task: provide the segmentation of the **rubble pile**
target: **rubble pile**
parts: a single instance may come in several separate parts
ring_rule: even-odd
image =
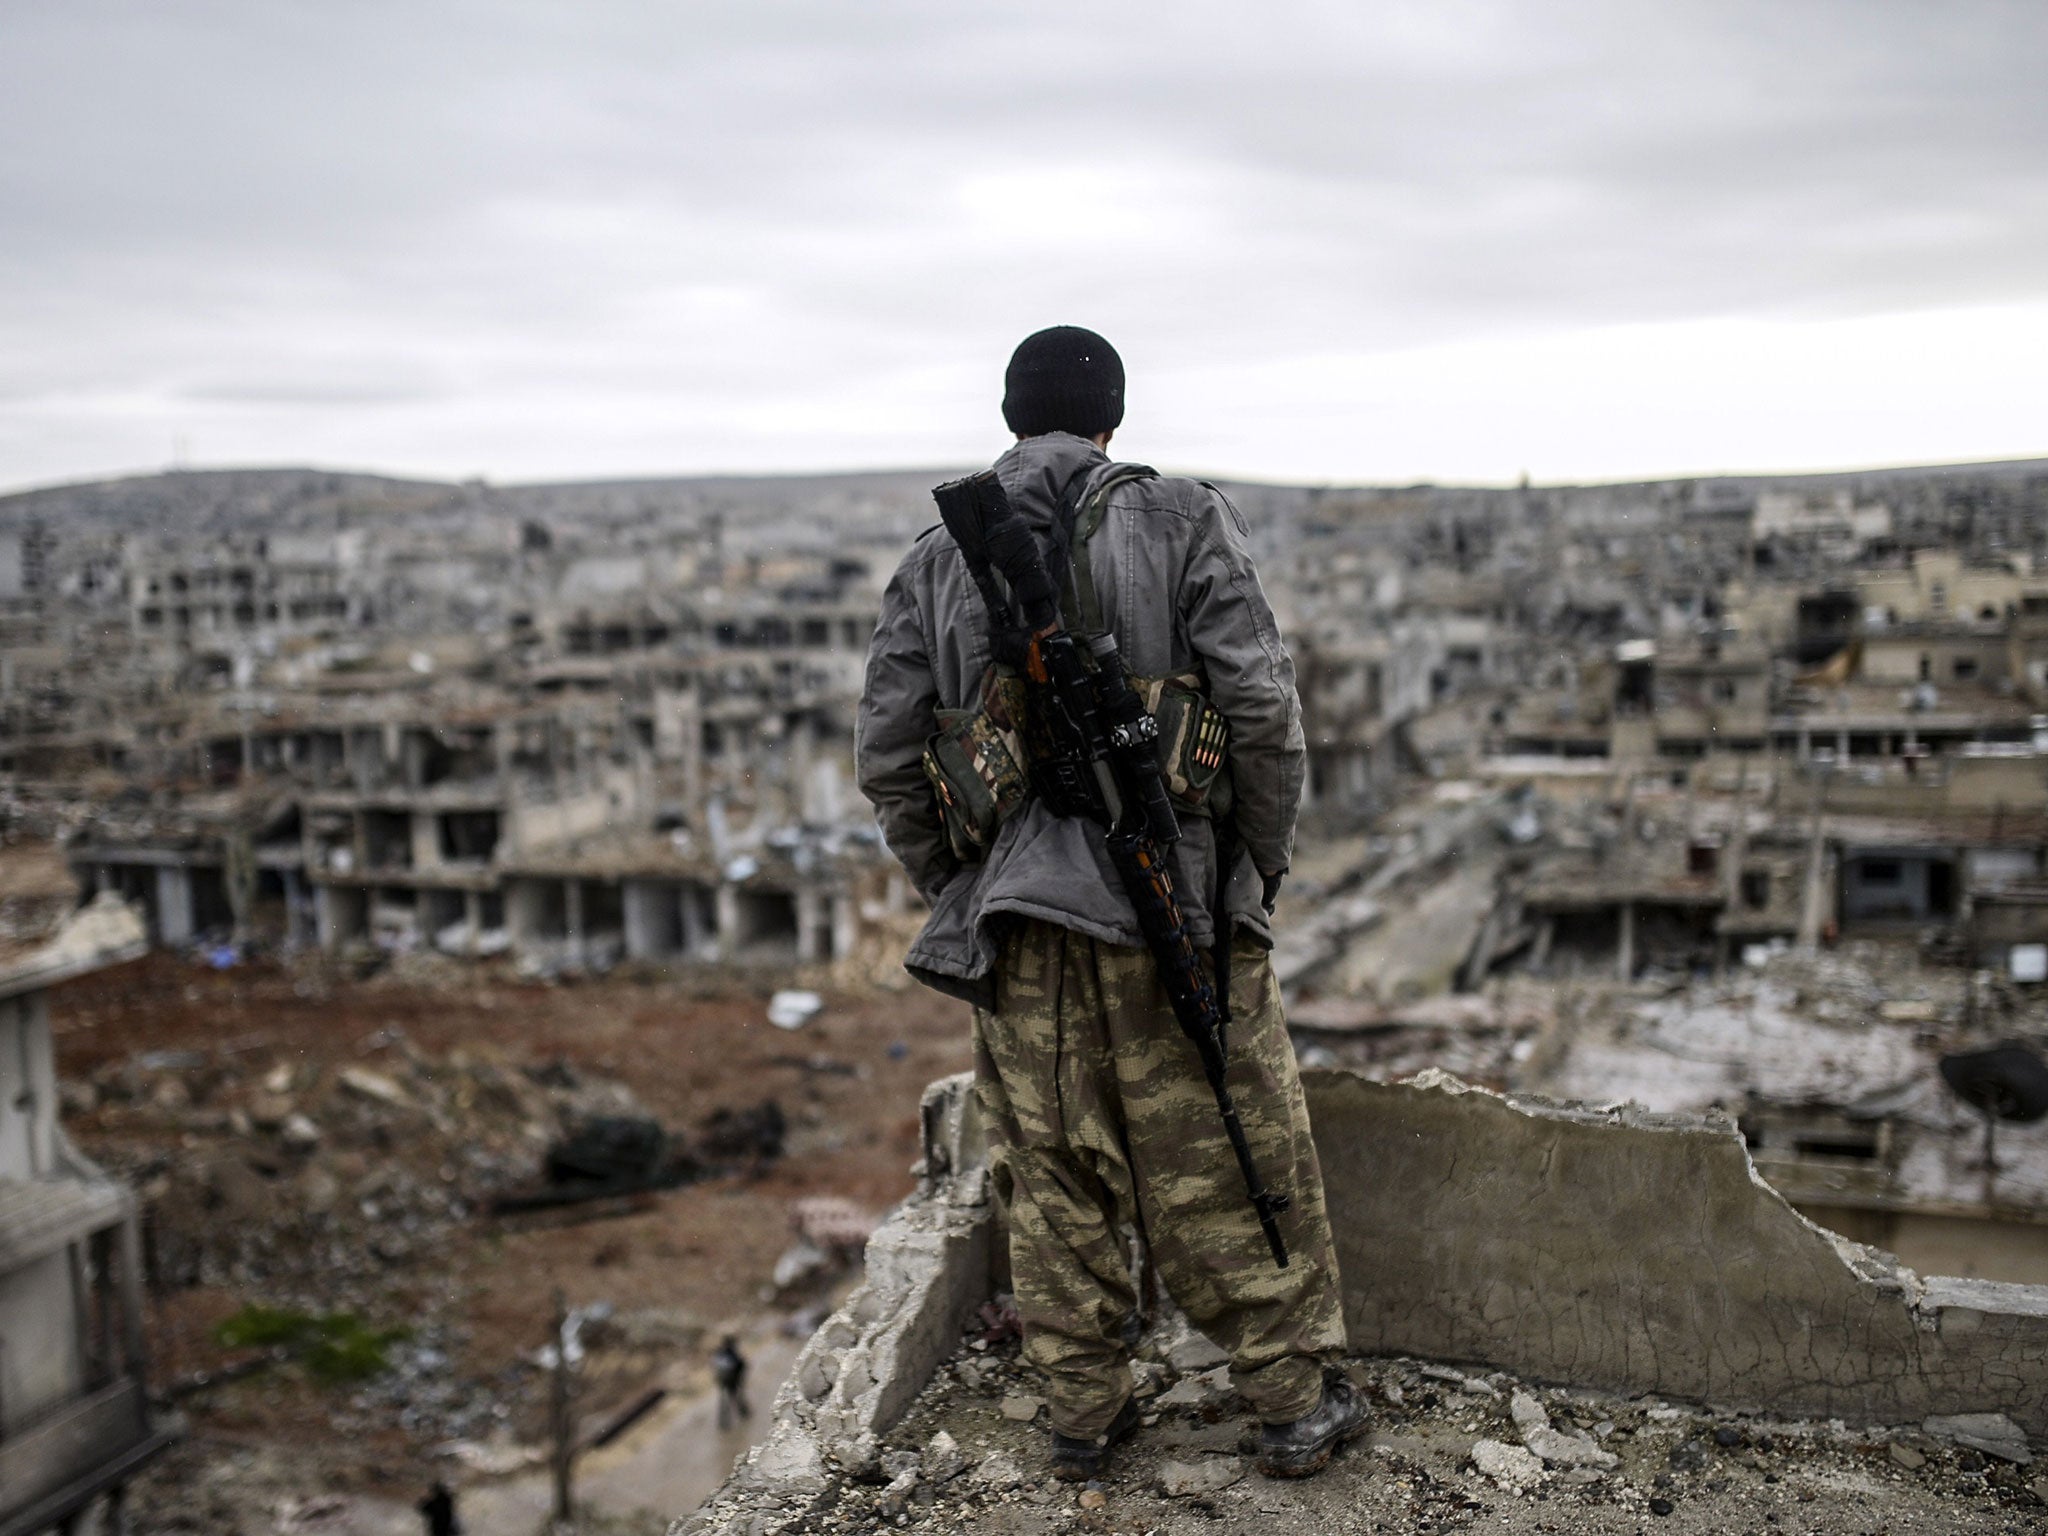
[[[278,1059],[262,1047],[148,1051],[108,1065],[64,1091],[75,1128],[136,1185],[150,1212],[154,1278],[159,1285],[276,1288],[314,1281],[326,1305],[374,1300],[394,1271],[438,1262],[450,1228],[541,1184],[555,1204],[605,1193],[664,1187],[735,1167],[760,1167],[781,1154],[785,1121],[775,1102],[714,1112],[693,1144],[664,1132],[623,1082],[584,1075],[561,1059],[522,1066],[491,1047],[461,1048],[433,1060],[388,1029],[369,1038],[362,1062],[329,1069],[313,1062]],[[593,1177],[576,1155],[636,1135],[667,1149],[661,1178],[618,1186]]]
[[[489,1052],[456,1052],[438,1063],[387,1039],[360,1064],[327,1070],[316,1064],[273,1059],[262,1048],[152,1051],[107,1066],[67,1091],[74,1118],[104,1156],[134,1180],[151,1213],[157,1280],[166,1285],[274,1286],[316,1277],[328,1299],[355,1298],[382,1272],[432,1253],[446,1224],[467,1219],[489,1195],[533,1174],[548,1143],[565,1127],[597,1114],[640,1111],[630,1091],[617,1083],[586,1083],[564,1068],[524,1070]]]
[[[886,1438],[873,1465],[843,1469],[821,1494],[750,1492],[737,1485],[671,1530],[671,1536],[976,1529],[1002,1536],[1031,1536],[1051,1530],[1172,1532],[1280,1528],[1303,1533],[1456,1531],[1630,1533],[1656,1529],[1706,1536],[1778,1530],[1849,1536],[1882,1529],[1996,1533],[2048,1530],[2048,1478],[2019,1430],[1999,1414],[1861,1430],[1540,1387],[1505,1375],[1404,1358],[1351,1360],[1343,1367],[1372,1403],[1371,1429],[1313,1481],[1272,1482],[1255,1471],[1256,1423],[1231,1388],[1221,1354],[1176,1321],[1149,1333],[1132,1368],[1142,1425],[1099,1481],[1079,1488],[1051,1481],[1043,1383],[1019,1360],[1017,1342],[975,1329]]]

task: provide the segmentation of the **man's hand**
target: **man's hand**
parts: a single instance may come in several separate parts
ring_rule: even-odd
[[[1262,874],[1262,892],[1261,903],[1269,918],[1273,915],[1279,892],[1286,872],[1282,870],[1271,874]]]

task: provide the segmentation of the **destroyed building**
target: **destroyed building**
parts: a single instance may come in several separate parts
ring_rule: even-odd
[[[46,996],[52,984],[134,957],[145,945],[139,923],[119,901],[109,898],[74,910],[75,891],[59,862],[18,852],[0,858],[0,1044],[0,1534],[25,1536],[71,1522],[105,1495],[118,1503],[126,1485],[170,1439],[147,1395],[149,1358],[137,1202],[131,1192],[79,1152],[59,1124],[59,1097]]]
[[[53,701],[63,722],[21,716],[1,753],[28,799],[59,810],[82,881],[137,900],[157,941],[425,948],[467,957],[511,952],[529,966],[718,960],[830,961],[851,951],[866,911],[901,904],[870,824],[848,818],[850,708],[879,595],[871,563],[841,549],[750,543],[726,534],[720,514],[685,518],[635,502],[617,522],[549,531],[524,497],[494,507],[487,491],[351,490],[352,481],[320,478],[299,491],[227,492],[199,528],[175,537],[128,532],[118,588],[45,604],[33,615],[41,633],[86,633],[108,603],[121,604],[129,646],[79,698]],[[364,517],[393,507],[409,515],[371,539]],[[105,792],[75,792],[97,774]]]
[[[1844,1417],[1875,1447],[1940,1458],[1904,1427],[1957,1414],[2003,1412],[2038,1442],[2038,1405],[1969,1364],[1972,1330],[2032,1359],[2033,1286],[2048,1282],[2048,1147],[2042,1122],[1956,1086],[1954,1063],[2001,1050],[2048,1057],[2048,472],[2017,467],[1505,490],[1236,487],[1298,669],[1310,799],[1279,915],[1276,961],[1333,1169],[1375,1167],[1374,1114],[1496,1151],[1509,1182],[1561,1148],[1598,1176],[1638,1160],[1648,1180],[1574,1215],[1525,1179],[1527,1200],[1617,1251],[1667,1207],[1721,1223],[1747,1269],[1715,1279],[1661,1270],[1657,1305],[1727,1317],[1736,1341],[1785,1325],[1763,1266],[1798,1278],[1797,1304],[1883,1336],[1879,1355],[1809,1367],[1762,1351],[1741,1371],[1699,1339],[1658,1366],[1626,1298],[1572,1320],[1580,1364],[1540,1355],[1482,1308],[1431,1334],[1420,1301],[1352,1299],[1359,1347],[1459,1372],[1793,1418]],[[59,839],[84,901],[125,898],[158,946],[230,967],[246,956],[433,957],[450,975],[596,976],[617,967],[762,986],[866,952],[917,904],[849,786],[851,720],[881,582],[929,515],[929,475],[504,488],[284,472],[170,477],[0,499],[0,805],[15,836]],[[850,1361],[873,1360],[893,1415],[919,1397],[964,1320],[948,1312],[907,1355],[860,1313],[826,1325],[775,1422],[880,1427]],[[897,1242],[975,1277],[945,1306],[992,1299],[970,1157],[933,1145],[930,1188],[870,1250],[870,1295],[897,1296]],[[1417,1234],[1416,1296],[1451,1294],[1485,1263],[1524,1275],[1514,1306],[1546,1316],[1535,1250],[1478,1252],[1470,1210],[1360,1207],[1344,1219]],[[789,1055],[803,1077],[862,1068],[820,1051]]]

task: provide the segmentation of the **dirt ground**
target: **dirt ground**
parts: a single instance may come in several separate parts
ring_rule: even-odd
[[[684,1379],[725,1331],[801,1310],[840,1278],[828,1273],[778,1292],[769,1279],[792,1239],[793,1202],[834,1195],[877,1215],[910,1190],[922,1086],[969,1063],[966,1010],[921,990],[833,996],[804,1028],[787,1032],[766,1022],[767,985],[692,989],[667,976],[553,983],[520,980],[507,969],[419,959],[358,980],[323,960],[249,962],[222,970],[161,952],[58,988],[51,1004],[70,1133],[88,1154],[135,1182],[149,1204],[154,1380],[175,1393],[191,1433],[162,1477],[197,1477],[225,1456],[286,1457],[307,1491],[412,1489],[466,1472],[435,1449],[452,1440],[512,1454],[539,1439],[547,1384],[532,1355],[547,1341],[558,1287],[571,1308],[591,1308],[580,1410],[591,1424],[655,1382]],[[573,1114],[642,1107],[695,1147],[716,1111],[754,1109],[771,1099],[788,1123],[783,1156],[724,1158],[702,1182],[602,1208],[498,1217],[479,1212],[491,1194],[534,1182],[549,1134]],[[367,1329],[406,1331],[389,1349],[391,1369],[362,1381],[324,1383],[289,1361],[223,1380],[262,1356],[221,1343],[217,1325],[250,1305],[356,1315]]]

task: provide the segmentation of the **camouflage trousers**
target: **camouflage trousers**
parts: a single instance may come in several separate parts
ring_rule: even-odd
[[[1293,1208],[1279,1218],[1292,1260],[1284,1272],[1273,1264],[1195,1051],[1173,1017],[1149,952],[1106,944],[1043,921],[1015,919],[996,964],[998,1009],[975,1015],[976,1092],[989,1124],[993,1178],[1008,1217],[1012,1280],[1023,1326],[1025,1358],[1048,1377],[1053,1428],[1087,1439],[1104,1431],[1131,1391],[1124,1325],[1137,1306],[1122,1229],[1133,1225],[1143,1234],[1161,1282],[1188,1318],[1230,1355],[1233,1384],[1267,1423],[1289,1422],[1316,1408],[1321,1392],[1321,1359],[1345,1346],[1337,1272],[1318,1161],[1271,963],[1259,945],[1241,937],[1233,948],[1228,1083],[1266,1186],[1292,1196]]]

